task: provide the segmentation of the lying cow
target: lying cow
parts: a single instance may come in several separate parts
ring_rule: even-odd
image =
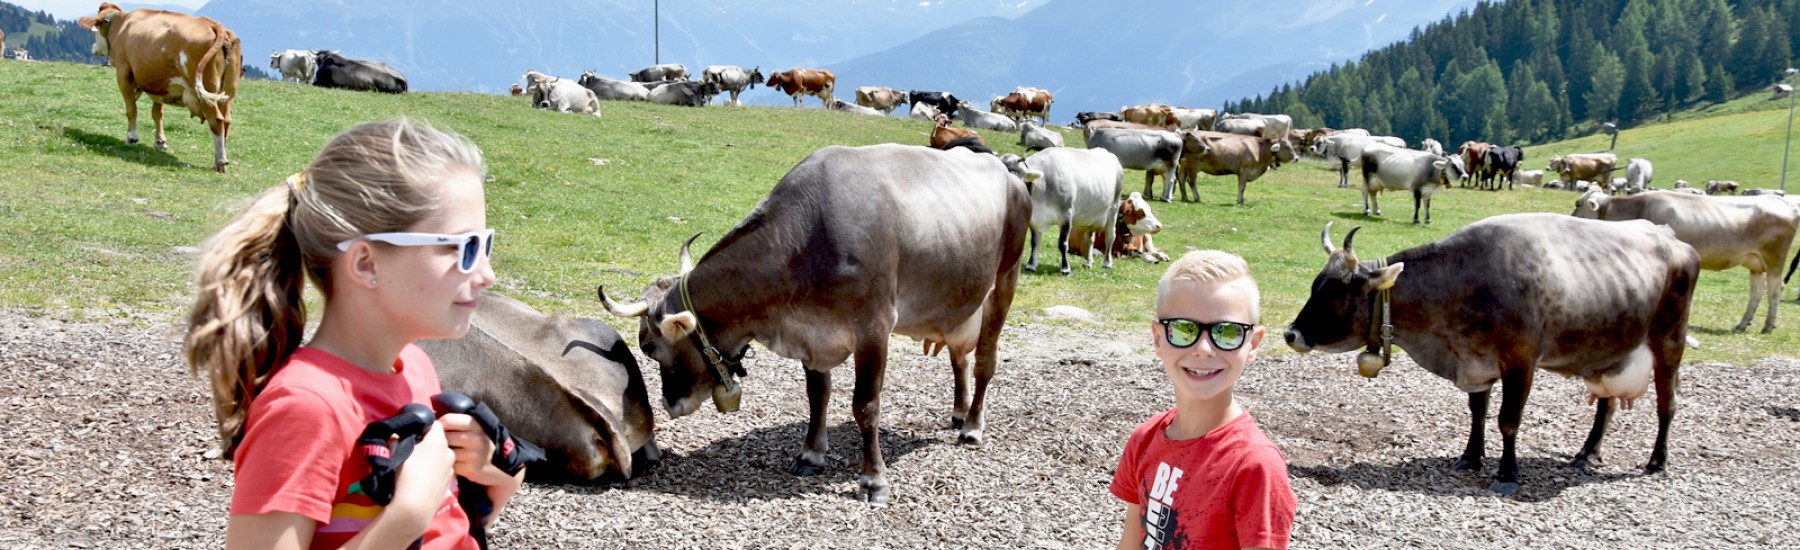
[[[1064,147],[1064,141],[1061,133],[1037,126],[1034,122],[1028,120],[1021,124],[1021,134],[1020,145],[1024,147],[1026,151],[1041,150],[1056,147]]]
[[[916,106],[922,104],[930,105],[939,112],[953,119],[958,118],[958,104],[962,102],[952,94],[947,92],[938,92],[913,90],[908,92],[908,103]]]
[[[1083,258],[1085,267],[1092,268],[1095,254],[1104,255],[1103,265],[1107,270],[1113,267],[1113,256],[1107,253],[1114,245],[1112,229],[1117,221],[1119,199],[1122,189],[1123,170],[1116,157],[1105,151],[1054,146],[1026,159],[1010,154],[1000,157],[1010,172],[1031,183],[1030,255],[1023,270],[1036,272],[1041,231],[1056,226],[1060,230],[1055,246],[1061,257],[1061,274],[1072,273],[1068,256],[1072,251]],[[1105,237],[1102,239],[1089,239],[1088,246],[1074,250],[1069,238],[1077,232]]]
[[[1269,140],[1262,137],[1196,130],[1182,132],[1183,145],[1175,187],[1180,188],[1182,201],[1186,202],[1189,189],[1194,191],[1194,202],[1200,199],[1197,187],[1198,174],[1202,172],[1216,176],[1235,175],[1238,181],[1237,204],[1244,205],[1247,184],[1256,180],[1268,170],[1296,159],[1295,150],[1291,147],[1277,149]],[[1169,187],[1165,185],[1164,202],[1170,202],[1172,198]]]
[[[712,85],[720,91],[715,93],[730,93],[725,105],[730,106],[740,106],[739,96],[743,92],[762,82],[765,77],[760,71],[759,66],[746,70],[739,66],[731,65],[714,65],[703,68],[702,81]]]
[[[1155,246],[1152,236],[1162,230],[1163,226],[1151,211],[1147,202],[1139,192],[1131,192],[1120,204],[1118,221],[1115,227],[1114,243],[1110,255],[1116,257],[1136,257],[1152,264],[1170,260],[1169,256]],[[1086,241],[1071,240],[1071,247],[1079,246],[1077,243]]]
[[[1145,171],[1144,196],[1152,196],[1153,179],[1158,175],[1163,176],[1165,187],[1165,197],[1169,197],[1170,174],[1177,168],[1182,150],[1182,138],[1173,132],[1161,130],[1147,130],[1108,128],[1093,130],[1092,136],[1087,140],[1087,148],[1105,149],[1117,157],[1123,167]]]
[[[1012,119],[997,113],[979,110],[966,101],[959,105],[960,119],[967,128],[986,129],[1009,133],[1018,131],[1018,124]]]
[[[1595,189],[1578,198],[1572,216],[1608,220],[1645,220],[1671,228],[1676,238],[1689,245],[1698,253],[1701,269],[1725,270],[1742,265],[1750,271],[1750,296],[1746,312],[1733,331],[1743,331],[1753,322],[1759,300],[1766,296],[1770,304],[1762,333],[1770,333],[1775,327],[1782,282],[1777,280],[1800,223],[1800,212],[1781,198],[1757,197],[1713,197],[1678,193],[1652,192],[1614,198]]]
[[[107,58],[115,68],[118,89],[124,99],[128,124],[127,144],[138,144],[137,121],[137,99],[143,94],[151,95],[155,150],[167,148],[163,122],[163,104],[185,106],[191,116],[205,121],[213,137],[215,170],[224,173],[229,162],[226,145],[231,125],[230,107],[243,69],[241,44],[236,34],[212,19],[153,9],[139,9],[128,12],[111,3],[102,3],[94,17],[81,17],[78,24],[94,32],[93,54]]]
[[[795,109],[801,108],[801,95],[812,95],[819,98],[824,106],[829,105],[833,99],[833,90],[835,83],[835,74],[828,70],[796,68],[771,74],[765,85],[779,90],[793,99]]]
[[[934,129],[930,137],[929,144],[932,148],[946,150],[958,147],[965,147],[977,152],[993,153],[992,149],[987,146],[984,139],[976,132],[972,130],[952,127],[949,119],[946,115],[939,114],[935,121]]]
[[[669,80],[684,81],[689,79],[687,68],[682,64],[675,63],[671,64],[658,64],[634,72],[628,73],[628,77],[634,82],[649,83]]]
[[[659,104],[698,107],[707,105],[719,92],[717,85],[709,82],[676,81],[660,85],[651,89],[648,98],[650,102]]]
[[[1077,113],[1076,118],[1077,123],[1084,127],[1091,122],[1100,120],[1115,121],[1122,121],[1122,117],[1119,113],[1107,112],[1095,112],[1090,111],[1086,112],[1081,112]]]
[[[309,83],[313,80],[316,67],[316,53],[311,51],[290,49],[283,51],[275,51],[271,53],[270,66],[282,75],[284,81],[290,80],[301,83]]]
[[[1425,138],[1420,141],[1418,149],[1425,152],[1440,156],[1444,156],[1444,152],[1442,144],[1438,140],[1430,138]]]
[[[884,116],[883,112],[875,109],[860,105],[846,102],[840,99],[834,99],[825,107],[829,110],[840,111],[854,114],[874,116]]]
[[[522,77],[527,83],[525,91],[531,96],[535,107],[558,112],[591,114],[597,117],[601,116],[599,100],[595,92],[572,81],[551,76],[529,69]]]
[[[1312,293],[1283,336],[1294,351],[1338,353],[1367,349],[1357,360],[1359,373],[1372,379],[1390,362],[1390,345],[1400,346],[1419,366],[1467,391],[1471,416],[1469,441],[1453,469],[1480,470],[1485,459],[1485,425],[1494,384],[1504,385],[1499,415],[1503,451],[1489,490],[1506,495],[1519,491],[1516,436],[1537,369],[1582,379],[1598,404],[1591,431],[1572,463],[1579,470],[1599,461],[1599,445],[1610,423],[1616,397],[1628,407],[1655,385],[1658,431],[1645,474],[1664,471],[1691,301],[1701,261],[1693,249],[1649,222],[1601,222],[1540,213],[1496,216],[1468,225],[1440,240],[1371,261],[1359,261],[1352,248],[1353,229],[1340,250],[1332,247],[1328,224],[1320,239],[1329,259],[1311,285]]]
[[[855,100],[857,105],[879,111],[884,116],[890,114],[899,105],[907,103],[907,91],[884,87],[865,87],[855,88]]]
[[[321,51],[317,53],[318,67],[313,85],[320,87],[399,94],[407,91],[407,83],[403,75],[397,70],[382,62],[367,60],[358,60],[347,58],[334,51]]]
[[[509,93],[512,96],[520,96],[525,93],[524,88],[519,85],[515,83],[510,86]]]
[[[489,292],[482,295],[466,336],[455,340],[424,340],[417,343],[431,356],[444,391],[461,393],[488,405],[514,435],[545,449],[546,462],[531,466],[526,473],[533,481],[549,483],[583,483],[612,478],[628,478],[642,473],[661,457],[654,438],[654,421],[644,380],[635,357],[615,329],[597,320],[547,316],[512,298]]]
[[[918,120],[933,122],[942,114],[934,107],[928,104],[913,104],[909,112],[908,118]]]
[[[1414,199],[1413,225],[1419,225],[1421,205],[1423,206],[1425,224],[1431,224],[1431,200],[1434,193],[1458,175],[1452,173],[1453,166],[1446,158],[1421,151],[1393,147],[1381,144],[1373,144],[1363,148],[1362,160],[1364,215],[1374,214],[1381,215],[1378,199],[1379,194],[1385,190],[1408,192]]]
[[[742,395],[737,379],[746,373],[741,361],[753,340],[777,355],[803,363],[810,414],[804,446],[788,470],[804,477],[821,473],[829,464],[826,417],[833,369],[854,356],[854,397],[851,408],[861,433],[862,457],[856,497],[874,503],[886,503],[890,494],[880,442],[881,392],[892,333],[949,348],[955,394],[952,426],[961,426],[960,442],[978,444],[983,440],[985,396],[998,363],[999,340],[1015,293],[1031,214],[1030,191],[994,156],[885,144],[855,148],[830,146],[813,153],[783,177],[750,213],[694,265],[683,250],[680,275],[661,278],[646,287],[639,302],[618,305],[600,292],[604,306],[615,315],[638,318],[640,349],[659,364],[665,405],[671,419],[694,412],[709,396],[721,413],[735,410]],[[973,401],[966,398],[969,353],[975,352]],[[803,246],[795,246],[795,235],[809,236]]]
[[[1736,195],[1739,191],[1739,186],[1737,182],[1728,180],[1710,180],[1706,183],[1705,190],[1706,195]]]
[[[599,99],[610,101],[649,101],[649,89],[640,83],[616,80],[597,76],[592,70],[583,73],[578,80],[578,84],[593,91]]]
[[[1543,183],[1544,170],[1517,170],[1513,173],[1511,181],[1515,182],[1520,185],[1535,187],[1541,187]]]

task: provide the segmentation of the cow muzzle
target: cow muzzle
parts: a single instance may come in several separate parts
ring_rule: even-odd
[[[1294,328],[1290,327],[1284,333],[1285,342],[1289,345],[1291,349],[1303,354],[1308,353],[1313,350],[1313,346],[1306,342],[1302,334]]]

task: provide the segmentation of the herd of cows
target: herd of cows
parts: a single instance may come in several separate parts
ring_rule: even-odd
[[[1379,215],[1383,190],[1412,195],[1415,223],[1430,223],[1431,194],[1453,184],[1496,190],[1516,184],[1581,190],[1573,215],[1523,214],[1488,218],[1427,244],[1369,261],[1354,255],[1354,229],[1335,247],[1327,223],[1320,242],[1328,260],[1284,339],[1296,351],[1355,352],[1363,375],[1377,376],[1396,346],[1470,395],[1471,433],[1457,469],[1481,469],[1488,399],[1495,384],[1504,386],[1499,417],[1503,448],[1492,489],[1503,494],[1518,490],[1515,438],[1532,377],[1538,368],[1584,379],[1597,406],[1595,425],[1573,464],[1582,469],[1595,460],[1612,412],[1657,389],[1658,437],[1645,471],[1663,470],[1697,272],[1744,266],[1752,273],[1750,304],[1736,330],[1748,328],[1763,297],[1769,301],[1763,333],[1771,332],[1800,211],[1782,196],[1733,196],[1736,183],[1711,181],[1703,189],[1651,190],[1651,163],[1630,158],[1621,179],[1612,154],[1574,154],[1551,157],[1545,170],[1525,170],[1520,148],[1471,142],[1449,153],[1434,139],[1409,149],[1405,141],[1364,131],[1295,128],[1287,115],[1231,114],[1156,104],[1076,114],[1086,147],[1064,147],[1062,133],[1049,130],[1050,92],[1025,86],[989,102],[988,111],[943,92],[858,87],[854,104],[835,99],[832,72],[711,66],[694,82],[683,65],[652,66],[619,81],[588,73],[573,81],[529,70],[514,91],[539,108],[600,115],[601,101],[645,101],[702,107],[728,92],[727,105],[760,82],[795,99],[815,95],[826,108],[881,116],[910,103],[910,116],[935,123],[926,148],[893,144],[820,149],[795,166],[745,218],[696,263],[683,243],[676,275],[659,278],[627,304],[597,293],[609,313],[639,320],[639,347],[660,368],[663,405],[672,419],[696,411],[708,400],[723,413],[737,408],[751,342],[805,366],[811,422],[791,472],[808,476],[829,467],[824,429],[833,368],[854,361],[853,413],[863,436],[858,498],[880,503],[890,496],[878,434],[882,380],[892,333],[921,340],[928,354],[947,349],[955,378],[952,423],[969,444],[983,440],[983,407],[1020,271],[1038,269],[1039,233],[1056,226],[1062,273],[1071,273],[1069,253],[1110,268],[1115,257],[1168,260],[1149,238],[1161,228],[1146,199],[1187,200],[1200,174],[1237,177],[1239,205],[1250,182],[1308,153],[1340,171],[1339,186],[1360,171],[1365,214]],[[578,481],[638,473],[657,456],[649,397],[636,357],[604,322],[547,317],[511,299],[488,297],[463,341],[429,343],[447,389],[485,400],[517,434],[546,448],[551,462],[531,470],[538,480]],[[181,104],[213,129],[216,170],[228,165],[225,146],[243,53],[235,34],[211,19],[147,9],[126,12],[109,3],[80,23],[96,32],[95,51],[116,66],[132,143],[136,143],[136,98],[152,94],[157,148],[163,147],[162,104]],[[289,78],[324,86],[404,93],[406,80],[390,67],[321,50],[273,52],[270,64]],[[1031,156],[995,155],[979,131],[1017,135]],[[1126,168],[1146,173],[1142,193],[1123,187]]]

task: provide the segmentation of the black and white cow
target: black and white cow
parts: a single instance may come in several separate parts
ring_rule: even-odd
[[[593,91],[599,99],[609,101],[649,101],[649,89],[640,83],[623,81],[597,76],[593,71],[587,71],[577,80],[580,85]]]
[[[1598,404],[1592,429],[1572,465],[1581,469],[1599,461],[1599,447],[1618,398],[1628,408],[1655,384],[1658,433],[1645,474],[1665,469],[1669,428],[1675,411],[1679,366],[1684,352],[1689,308],[1699,271],[1699,255],[1667,230],[1644,221],[1602,222],[1552,214],[1498,215],[1466,226],[1440,240],[1371,261],[1359,261],[1352,248],[1353,229],[1340,249],[1333,248],[1328,223],[1320,239],[1329,258],[1312,284],[1311,295],[1285,333],[1286,342],[1296,351],[1337,353],[1368,349],[1357,360],[1359,373],[1372,379],[1389,363],[1389,344],[1401,347],[1418,365],[1468,393],[1471,418],[1469,442],[1453,467],[1458,470],[1480,470],[1485,452],[1485,425],[1491,392],[1496,382],[1504,387],[1498,416],[1504,449],[1490,489],[1503,495],[1518,491],[1516,440],[1522,412],[1538,368],[1582,379]]]
[[[1431,223],[1430,207],[1433,194],[1457,175],[1452,174],[1454,166],[1444,157],[1421,151],[1394,147],[1377,143],[1363,147],[1361,161],[1363,180],[1364,215],[1382,215],[1377,195],[1385,190],[1409,192],[1414,200],[1413,224],[1420,224],[1419,212],[1423,205],[1425,225]]]
[[[765,77],[760,71],[760,66],[747,70],[735,65],[714,65],[703,68],[702,81],[716,86],[720,91],[729,93],[729,97],[724,104],[730,106],[742,105],[739,99],[740,94],[762,82]]]
[[[314,86],[391,93],[404,93],[407,89],[407,84],[403,74],[383,62],[364,60],[355,60],[347,58],[334,51],[320,50],[316,56],[317,66],[313,82]]]
[[[958,105],[961,101],[951,93],[913,90],[908,92],[908,103],[916,106],[922,104],[933,106],[940,113],[953,119],[958,119]]]
[[[761,203],[694,265],[683,248],[681,274],[658,279],[644,290],[641,301],[622,305],[600,295],[610,313],[640,319],[639,348],[660,365],[664,401],[671,419],[691,413],[710,397],[722,413],[738,408],[742,357],[754,339],[779,356],[803,363],[810,410],[805,446],[789,469],[796,475],[818,475],[827,465],[826,413],[833,369],[854,356],[855,390],[851,409],[861,432],[862,454],[858,499],[884,503],[889,495],[879,434],[882,388],[891,333],[949,348],[956,393],[952,426],[961,425],[960,442],[979,443],[983,436],[985,394],[997,366],[999,340],[1018,282],[1020,261],[1030,220],[1031,200],[1025,184],[992,155],[886,144],[855,148],[830,146],[811,154],[780,180]],[[969,352],[975,352],[973,399],[965,398]]]

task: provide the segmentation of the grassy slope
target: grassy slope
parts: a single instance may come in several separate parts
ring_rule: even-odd
[[[927,123],[784,108],[695,109],[607,102],[604,119],[531,110],[518,98],[467,94],[374,95],[247,80],[234,107],[231,174],[210,172],[210,139],[201,123],[172,108],[166,120],[171,146],[167,153],[123,144],[124,120],[111,69],[55,63],[0,63],[0,239],[0,305],[78,317],[181,313],[189,302],[193,256],[174,247],[196,246],[250,197],[303,166],[334,133],[357,122],[405,115],[465,134],[484,149],[490,166],[489,218],[502,234],[496,264],[502,289],[554,313],[608,318],[592,297],[595,284],[605,284],[621,297],[633,296],[653,277],[675,271],[677,246],[689,233],[703,231],[696,254],[737,223],[784,173],[813,150],[830,144],[924,143]],[[1455,189],[1437,195],[1434,226],[1412,227],[1407,199],[1389,195],[1384,220],[1363,217],[1357,191],[1335,188],[1335,175],[1313,162],[1284,168],[1250,185],[1248,206],[1232,206],[1235,188],[1222,177],[1203,181],[1204,202],[1160,206],[1158,214],[1168,226],[1157,242],[1176,255],[1192,247],[1224,248],[1248,257],[1264,286],[1265,321],[1279,329],[1295,314],[1322,262],[1317,233],[1326,221],[1365,226],[1356,243],[1365,256],[1383,255],[1441,237],[1460,226],[1494,214],[1528,211],[1568,212],[1575,195],[1554,191],[1477,192]],[[1620,154],[1656,158],[1659,182],[1732,178],[1753,186],[1774,184],[1785,114],[1755,99],[1724,108],[1731,114],[1628,131],[1620,137]],[[1099,313],[1109,328],[1140,326],[1148,320],[1160,267],[1131,260],[1110,271],[1078,269],[1073,276],[1023,276],[1014,319],[1041,320],[1044,307],[1070,303]],[[1800,328],[1790,301],[1785,325],[1771,335],[1725,333],[1740,317],[1748,287],[1744,270],[1703,276],[1692,323],[1706,347],[1688,354],[1691,360],[1743,362],[1770,355],[1793,355]],[[1528,150],[1528,165],[1539,168],[1551,153],[1604,149],[1596,137]],[[1002,153],[1018,149],[1006,136],[992,136]],[[1127,190],[1141,190],[1141,173],[1127,172]],[[150,128],[146,99],[141,132],[148,143]]]

